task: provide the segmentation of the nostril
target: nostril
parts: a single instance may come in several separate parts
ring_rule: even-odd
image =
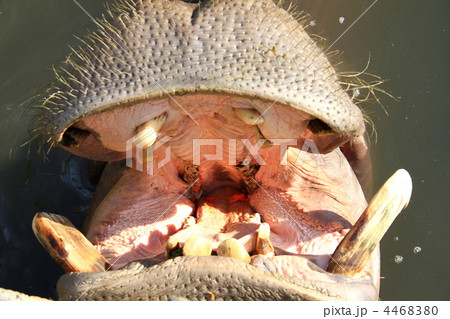
[[[64,133],[62,138],[61,143],[64,146],[72,148],[79,147],[84,140],[91,134],[89,131],[71,126]]]

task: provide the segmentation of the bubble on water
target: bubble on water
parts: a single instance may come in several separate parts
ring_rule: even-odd
[[[311,20],[310,22],[310,26],[316,26],[316,21],[315,20]]]
[[[341,16],[339,19],[339,23],[342,24],[344,23],[345,19],[345,18]]]
[[[394,259],[394,261],[396,264],[400,264],[403,260],[403,257],[399,255],[396,255]]]
[[[395,236],[394,239],[394,241],[398,241],[399,239],[399,237]]]
[[[353,91],[353,95],[354,97],[358,97],[360,94],[360,90],[358,88],[354,88]]]
[[[420,248],[422,247],[417,246],[415,248],[414,246],[413,252],[416,254],[420,253],[422,249]]]

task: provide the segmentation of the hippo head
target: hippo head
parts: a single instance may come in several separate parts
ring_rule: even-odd
[[[36,131],[50,143],[79,156],[106,163],[84,229],[85,236],[108,261],[110,271],[65,274],[58,283],[59,299],[116,300],[164,300],[171,298],[232,300],[319,300],[378,299],[379,257],[377,248],[356,276],[327,272],[332,254],[367,206],[361,185],[370,172],[363,114],[341,86],[338,76],[322,50],[307,34],[293,15],[269,0],[213,0],[209,1],[123,0],[109,8],[107,18],[98,21],[99,30],[88,35],[57,72],[57,79],[49,89],[36,125]]]

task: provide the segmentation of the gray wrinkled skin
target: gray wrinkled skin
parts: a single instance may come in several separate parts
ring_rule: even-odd
[[[15,291],[7,289],[1,288],[0,286],[0,301],[49,301],[51,300],[35,296],[31,296]]]
[[[177,258],[149,268],[133,263],[123,269],[104,273],[73,273],[64,275],[59,281],[57,287],[58,297],[63,300],[168,300],[174,297],[191,300],[339,300],[374,300],[377,295],[376,288],[368,281],[356,281],[342,276],[334,275],[337,281],[333,283],[295,279],[261,270],[236,259],[216,256],[200,257],[190,256]],[[324,271],[315,267],[319,271]]]
[[[125,2],[119,8],[124,11],[113,14],[113,22],[104,21],[102,29],[90,35],[86,45],[71,56],[60,75],[44,105],[37,129],[53,143],[60,142],[66,129],[82,117],[116,107],[123,107],[143,101],[192,92],[212,92],[254,97],[286,104],[306,112],[324,121],[336,132],[349,136],[359,136],[365,131],[362,113],[341,87],[336,74],[325,56],[294,18],[270,0],[241,1],[237,0],[203,1],[200,5],[188,4],[181,1],[136,1],[137,9]]]

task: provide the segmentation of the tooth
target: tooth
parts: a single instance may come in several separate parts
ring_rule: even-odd
[[[234,111],[237,116],[245,123],[249,125],[259,125],[264,123],[264,119],[259,112],[254,109],[244,108],[234,108]]]
[[[258,128],[258,125],[260,125],[264,123],[264,119],[260,113],[256,110],[252,108],[242,107],[240,108],[234,108],[234,111],[237,116],[246,124],[254,126],[256,139],[257,141],[264,140],[265,140],[263,144],[262,144],[260,148],[267,148],[271,146],[271,142],[265,138]]]
[[[234,238],[228,238],[221,243],[217,249],[217,256],[232,257],[238,259],[245,262],[246,263],[250,263],[251,259],[250,256],[247,251],[244,247],[239,241]]]
[[[261,217],[259,213],[255,213],[255,214],[251,216],[249,220],[250,222],[261,223]]]
[[[183,227],[183,229],[184,229],[196,224],[196,220],[195,217],[191,216],[188,216],[185,220]]]
[[[183,256],[210,256],[212,252],[212,245],[205,239],[201,237],[197,236],[193,236],[187,240],[186,241],[183,247]]]
[[[165,250],[165,255],[167,259],[171,258],[175,258],[176,256],[180,256],[182,255],[180,249],[180,247],[178,239],[174,236],[170,236],[167,241],[166,243]]]
[[[256,242],[256,246],[255,251],[256,249],[257,254],[269,256],[274,256],[274,249],[272,244],[270,240],[270,226],[266,223],[262,223],[259,227],[257,234]]]
[[[152,158],[146,158],[146,154],[145,150],[151,147],[155,142],[157,138],[159,132],[167,117],[165,112],[163,114],[152,119],[140,126],[139,131],[133,138],[133,144],[137,150],[143,150],[144,161],[148,161]]]
[[[97,250],[81,232],[77,230],[71,222],[66,217],[59,215],[46,213],[42,212],[35,215],[32,222],[32,229],[38,240],[56,262],[62,267],[65,272],[96,272],[105,271],[105,266],[109,266],[108,262]]]
[[[389,178],[376,194],[366,209],[355,224],[341,242],[335,251],[329,263],[327,271],[334,273],[343,274],[352,277],[358,274],[364,269],[365,265],[371,254],[387,230],[401,210],[405,208],[410,200],[412,189],[412,183],[411,178],[406,170],[400,169]]]

